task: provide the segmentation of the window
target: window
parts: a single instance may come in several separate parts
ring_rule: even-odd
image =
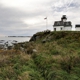
[[[62,31],[62,28],[61,29]]]
[[[57,22],[57,25],[61,25],[61,23],[59,22]]]
[[[66,25],[69,26],[70,25],[69,22],[66,22]]]
[[[54,31],[56,31],[56,28],[54,28]]]

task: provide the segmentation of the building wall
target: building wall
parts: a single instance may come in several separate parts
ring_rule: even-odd
[[[76,29],[75,27],[76,31],[80,31],[80,27],[76,27]]]
[[[59,31],[63,31],[63,26],[53,26],[53,31]],[[57,30],[55,30],[55,29],[56,29]]]
[[[66,27],[68,26],[64,27],[64,29],[62,30],[67,31],[71,31],[72,29],[72,27],[70,26]]]
[[[70,26],[67,27],[66,25],[66,27],[62,26],[54,26],[53,29],[54,32],[56,27],[56,31],[71,31],[72,29],[72,27]],[[80,27],[79,30],[80,32]],[[77,30],[78,30],[78,29],[77,28]]]

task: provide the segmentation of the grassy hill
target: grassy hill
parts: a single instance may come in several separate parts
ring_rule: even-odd
[[[9,50],[5,51],[4,50],[0,50],[0,80],[80,80],[80,32],[62,31],[63,32],[53,32],[47,31],[49,32],[44,31],[46,32],[39,32],[33,35],[33,36],[30,41],[31,42],[28,42],[17,44],[13,50]],[[22,50],[21,48],[22,46]]]

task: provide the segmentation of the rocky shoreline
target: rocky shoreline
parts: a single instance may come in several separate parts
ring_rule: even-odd
[[[9,41],[4,40],[0,40],[0,49],[4,49],[5,50],[14,48],[14,45],[18,43],[18,41],[14,40],[7,40]]]

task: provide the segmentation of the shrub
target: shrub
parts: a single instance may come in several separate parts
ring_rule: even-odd
[[[69,80],[69,76],[68,73],[62,70],[58,70],[54,71],[56,70],[52,70],[50,71],[49,71],[47,76],[46,79],[49,80],[54,80],[52,79],[57,80]]]
[[[54,49],[49,52],[53,55],[59,55],[60,54],[58,50]]]

